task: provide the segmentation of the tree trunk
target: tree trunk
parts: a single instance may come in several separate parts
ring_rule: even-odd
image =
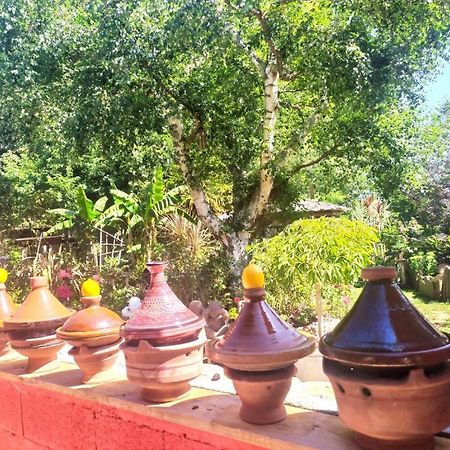
[[[241,277],[243,269],[247,265],[249,258],[246,248],[249,243],[250,237],[250,233],[246,231],[240,231],[229,235],[228,238],[229,245],[226,249],[229,256],[229,264],[231,279],[231,288],[233,295],[237,295],[241,290]]]
[[[273,157],[275,138],[275,129],[279,106],[279,71],[274,67],[266,67],[266,75],[264,79],[264,103],[265,111],[263,125],[263,140],[260,158],[259,187],[255,194],[249,207],[250,222],[252,225],[262,213],[268,202],[274,181],[273,177],[271,164]]]

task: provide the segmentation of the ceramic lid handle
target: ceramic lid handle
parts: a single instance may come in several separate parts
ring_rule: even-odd
[[[395,267],[391,266],[385,266],[387,267],[379,266],[373,267],[367,267],[362,269],[361,273],[361,277],[366,280],[370,281],[385,280],[395,280],[397,277],[397,272]]]
[[[265,301],[266,292],[264,288],[253,288],[249,289],[243,289],[243,291],[244,299],[249,302],[253,303],[258,302]]]

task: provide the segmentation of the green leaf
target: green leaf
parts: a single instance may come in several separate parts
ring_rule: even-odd
[[[87,198],[85,192],[82,187],[79,187],[77,193],[77,203],[79,210],[79,214],[82,219],[87,222],[90,223],[94,221],[96,217],[96,213],[95,213],[92,200]]]
[[[107,201],[107,197],[105,196],[103,196],[96,201],[94,205],[94,210],[99,213],[103,212],[105,208]]]

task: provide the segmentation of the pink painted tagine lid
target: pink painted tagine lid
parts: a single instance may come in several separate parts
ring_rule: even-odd
[[[39,277],[31,277],[30,281],[31,291],[15,313],[9,318],[3,321],[5,328],[9,330],[14,329],[33,328],[49,328],[56,324],[64,322],[67,318],[73,314],[73,311],[65,307],[50,291],[48,285],[48,279],[41,276]]]
[[[187,308],[177,297],[167,283],[164,272],[168,262],[148,262],[147,267],[151,277],[150,285],[146,292],[139,308],[121,329],[121,336],[129,340],[148,340],[151,344],[164,345],[195,339],[205,324],[204,319],[198,316]]]
[[[362,270],[362,276],[367,282],[354,306],[333,331],[325,335],[320,342],[319,349],[326,358],[351,365],[373,367],[395,367],[428,366],[435,365],[445,361],[450,358],[450,344],[449,337],[438,330],[411,304],[395,282],[397,275],[395,267],[370,267]]]
[[[7,319],[17,311],[18,307],[19,306],[15,305],[7,291],[5,283],[7,279],[8,275],[7,270],[0,268],[0,331],[3,330],[3,320]]]
[[[243,292],[245,301],[242,309],[234,325],[224,337],[207,342],[206,353],[210,359],[227,367],[234,369],[248,371],[264,371],[287,367],[299,359],[308,355],[314,351],[315,345],[314,337],[306,337],[295,330],[280,318],[277,314],[265,301],[264,277],[257,266],[252,264],[244,270],[243,276],[244,288]],[[254,271],[257,276],[250,280],[246,280],[246,274],[249,270]]]
[[[100,305],[101,300],[100,289],[98,283],[91,279],[83,282],[81,302],[84,304],[84,309],[78,311],[66,320],[62,326],[57,331],[58,336],[64,339],[84,339],[107,336],[112,336],[116,335],[119,338],[120,327],[124,322],[118,314],[111,310]]]

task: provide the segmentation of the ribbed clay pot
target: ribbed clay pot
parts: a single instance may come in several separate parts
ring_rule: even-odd
[[[4,326],[13,348],[19,353],[28,358],[28,363],[26,369],[28,373],[51,370],[58,366],[57,353],[66,344],[56,336],[56,330],[73,312],[65,307],[49,290],[47,277],[32,277],[30,281],[31,291],[12,317],[4,321]]]
[[[123,320],[114,312],[100,305],[101,295],[93,297],[82,297],[81,301],[85,308],[77,312],[64,323],[57,331],[58,336],[74,347],[69,351],[82,372],[82,383],[88,383],[92,384],[114,380],[116,375],[113,369],[120,350],[121,339],[119,333]]]
[[[158,402],[165,402],[173,400],[187,394],[190,389],[189,381],[201,374],[202,366],[203,348],[206,338],[203,329],[205,322],[186,307],[175,295],[168,285],[164,275],[166,263],[162,262],[154,262],[146,264],[152,278],[140,307],[126,324],[121,328],[121,335],[126,341],[120,346],[125,355],[128,380],[143,387],[142,398],[147,401]]]
[[[224,337],[208,342],[206,349],[207,357],[214,361],[225,366],[225,375],[231,379],[242,404],[239,415],[241,419],[247,422],[257,424],[267,424],[279,422],[285,419],[287,414],[284,405],[284,401],[291,385],[292,378],[295,374],[296,370],[293,364],[299,359],[308,355],[314,351],[315,343],[312,337],[308,338],[299,333],[283,321],[265,301],[265,291],[262,287],[252,289],[244,289],[245,302],[234,326]]]
[[[140,340],[136,347],[128,344],[121,344],[126,358],[127,376],[130,382],[143,386],[142,393],[142,398],[147,401],[154,402],[166,402],[174,400],[183,396],[191,390],[190,381],[200,375],[202,371],[203,349],[206,339],[203,329],[197,338],[191,341],[165,346],[153,346],[146,340]]]
[[[394,268],[381,267],[364,269],[361,276],[368,281],[353,308],[331,333],[324,336],[320,343],[320,350],[324,356],[324,371],[330,379],[336,397],[340,418],[347,426],[355,431],[355,439],[359,445],[368,450],[430,450],[434,448],[434,434],[450,425],[450,366],[447,361],[450,356],[450,345],[448,337],[437,330],[414,308],[395,283],[396,273]]]
[[[18,307],[19,306],[15,305],[10,296],[6,290],[6,286],[4,283],[0,283],[0,356],[4,356],[11,353],[11,348],[9,343],[9,339],[6,333],[3,323],[5,319],[7,319],[17,311]]]

